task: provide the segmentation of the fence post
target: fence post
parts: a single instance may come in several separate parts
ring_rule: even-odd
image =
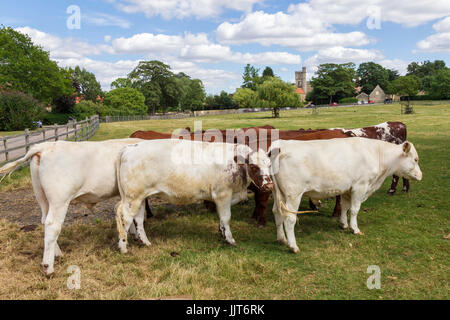
[[[25,130],[25,149],[27,153],[29,150],[29,130],[27,127]]]
[[[73,121],[74,133],[74,141],[77,141],[77,120],[75,120]]]
[[[9,159],[9,152],[6,150],[8,150],[7,143],[7,139],[6,137],[2,137],[3,141],[3,143],[5,151],[5,161],[8,161]]]
[[[58,128],[57,124],[54,124],[55,137],[55,141],[58,141],[58,134],[57,136],[58,132]]]
[[[43,142],[45,142],[46,138],[46,129],[44,128],[42,132],[43,134]]]
[[[66,126],[66,140],[70,139],[69,138],[69,123],[67,123]]]
[[[86,140],[88,139],[89,131],[89,121],[90,121],[88,117],[86,117],[86,121],[85,132],[85,139],[86,137],[85,141]]]

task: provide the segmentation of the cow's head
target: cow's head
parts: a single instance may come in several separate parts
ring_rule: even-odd
[[[261,149],[258,149],[258,151],[254,151],[247,147],[248,152],[242,153],[238,152],[238,154],[234,159],[237,164],[245,166],[246,170],[247,176],[257,187],[263,191],[270,191],[273,187],[273,183],[270,176],[270,167],[271,163],[269,158],[265,152]]]
[[[419,181],[422,179],[422,172],[420,168],[418,163],[419,159],[418,154],[413,144],[407,141],[401,145],[402,149],[402,154],[400,158],[399,168],[397,174],[402,177]]]

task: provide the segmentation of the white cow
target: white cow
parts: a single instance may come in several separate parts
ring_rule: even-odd
[[[355,137],[356,138],[305,141],[281,140],[274,142],[269,151],[277,150],[280,154],[271,157],[273,162],[274,202],[273,210],[277,227],[277,238],[279,242],[287,244],[293,252],[298,252],[294,231],[296,220],[295,212],[298,208],[303,194],[315,199],[327,198],[333,196],[342,195],[340,223],[343,228],[348,228],[347,211],[351,210],[350,227],[355,234],[362,234],[357,225],[357,215],[361,204],[382,185],[385,178],[393,174],[406,178],[420,181],[423,176],[418,164],[418,155],[412,143],[408,142],[398,145],[382,141]],[[286,235],[283,231],[283,223]]]
[[[81,201],[91,208],[98,202],[119,195],[116,177],[116,164],[119,153],[124,146],[141,141],[141,139],[121,139],[98,142],[69,142],[63,141],[42,143],[33,146],[23,158],[5,165],[0,170],[0,174],[6,174],[11,172],[24,162],[31,158],[30,169],[34,192],[42,212],[42,222],[45,226],[45,234],[44,253],[42,265],[44,273],[49,276],[54,270],[54,257],[62,255],[57,242],[58,237],[70,203],[73,200]],[[142,207],[140,213],[135,219],[136,235],[144,244],[149,244],[143,228],[144,212]]]
[[[127,233],[134,218],[142,206],[145,199],[153,195],[158,195],[166,201],[179,205],[192,203],[202,199],[215,202],[220,220],[219,229],[228,243],[235,246],[235,241],[232,236],[229,224],[231,216],[231,206],[234,202],[235,195],[238,201],[241,194],[246,194],[248,186],[252,181],[263,190],[270,190],[273,186],[270,177],[270,160],[263,150],[253,151],[248,146],[214,142],[214,143],[184,140],[152,140],[125,147],[119,157],[117,172],[118,182],[121,199],[117,207],[116,217],[119,234],[119,248],[123,253],[127,252]]]

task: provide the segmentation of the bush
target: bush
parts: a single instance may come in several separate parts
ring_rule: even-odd
[[[148,107],[145,104],[145,98],[143,94],[139,91],[133,88],[124,87],[115,89],[109,92],[105,95],[104,102],[107,108],[107,113],[113,115],[146,115]]]
[[[96,115],[103,116],[110,115],[111,111],[102,104],[99,103],[95,103],[89,100],[83,100],[74,106],[73,111],[73,117],[74,117],[78,120],[83,120],[87,117],[92,117],[90,116]]]
[[[345,97],[347,98],[343,98],[339,100],[339,104],[346,104],[357,103],[358,101],[359,100],[355,97]]]
[[[0,130],[5,131],[10,131],[23,130],[27,128],[31,129],[35,129],[37,125],[32,122],[36,121],[43,115],[44,111],[43,107],[40,102],[29,95],[18,91],[2,91],[0,94]]]

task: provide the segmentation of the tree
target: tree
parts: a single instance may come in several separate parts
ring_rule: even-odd
[[[116,80],[112,82],[110,86],[112,90],[113,89],[128,87],[132,87],[131,80],[127,78],[117,78]]]
[[[132,88],[119,88],[110,91],[105,95],[104,102],[107,107],[112,109],[112,114],[117,115],[142,115],[146,114],[147,108],[145,104],[145,98],[143,94],[136,89]]]
[[[256,92],[248,88],[238,88],[235,93],[234,92],[233,98],[239,106],[241,108],[254,108],[256,104],[257,95]]]
[[[450,99],[450,69],[446,68],[448,69],[443,69],[438,71],[436,75],[433,78],[430,85],[430,89],[429,93],[433,98],[438,99]]]
[[[346,63],[344,64],[323,64],[319,65],[316,75],[311,81],[311,85],[314,89],[314,95],[317,97],[321,97],[328,96],[330,104],[335,97],[337,102],[340,98],[349,97],[354,95],[354,89],[355,85],[354,80],[356,75],[354,70],[355,66],[353,63]]]
[[[145,102],[149,109],[154,114],[158,108],[161,108],[162,112],[166,112],[167,108],[171,106],[178,106],[179,98],[182,93],[181,89],[177,85],[174,74],[171,71],[169,66],[157,60],[151,61],[141,61],[139,64],[128,76],[132,84],[132,87],[138,89],[145,97]]]
[[[402,76],[398,78],[392,82],[393,90],[397,95],[402,96],[407,96],[408,98],[408,105],[410,96],[413,96],[417,94],[420,88],[420,80],[416,76],[410,75],[408,76]]]
[[[370,94],[377,85],[381,85],[381,88],[386,89],[388,86],[390,74],[389,70],[384,68],[380,65],[373,62],[367,62],[365,63],[361,63],[358,68],[356,72],[357,77],[358,81],[357,80],[358,85],[362,87],[362,91],[368,94]]]
[[[102,95],[102,90],[100,84],[93,73],[89,72],[84,68],[82,70],[78,65],[74,69],[70,68],[68,70],[69,74],[75,85],[78,89],[77,94],[84,99],[89,100],[96,103],[98,97]]]
[[[275,76],[273,70],[268,66],[267,65],[262,74],[262,76],[266,78],[269,77],[273,77]]]
[[[234,108],[236,107],[236,103],[232,97],[226,92],[222,90],[220,94],[218,95],[208,95],[205,100],[205,105],[206,109],[212,110],[219,109],[229,109]]]
[[[185,93],[183,99],[181,103],[184,107],[189,109],[193,111],[201,109],[205,100],[205,96],[206,96],[204,87],[202,81],[198,79],[190,79]]]
[[[301,105],[300,96],[295,92],[295,88],[290,84],[283,81],[277,78],[271,78],[258,86],[257,91],[257,103],[262,107],[268,107],[273,109],[273,116],[277,118],[279,117],[279,109],[285,107],[300,107]]]
[[[43,114],[44,110],[40,102],[29,95],[18,91],[8,90],[10,91],[0,91],[0,130],[4,131],[21,130],[28,128],[32,129],[36,128],[34,121],[38,120]]]
[[[256,87],[261,81],[261,79],[259,75],[259,69],[257,69],[249,64],[247,64],[244,69],[243,78],[243,83],[241,87],[244,88],[248,88],[252,90],[256,91]]]
[[[0,29],[0,86],[7,88],[21,91],[29,94],[40,101],[46,104],[51,103],[54,98],[73,94],[72,81],[66,77],[67,73],[57,66],[56,62],[50,60],[49,53],[45,51],[39,46],[33,44],[29,36],[16,31],[11,28],[4,27]]]
[[[440,70],[448,69],[446,66],[444,61],[440,60],[436,60],[433,62],[427,60],[420,63],[414,62],[410,63],[407,68],[407,74],[405,75],[409,75],[416,76],[421,81],[421,85],[419,90],[423,90],[428,91],[431,85],[432,79],[437,73]]]

